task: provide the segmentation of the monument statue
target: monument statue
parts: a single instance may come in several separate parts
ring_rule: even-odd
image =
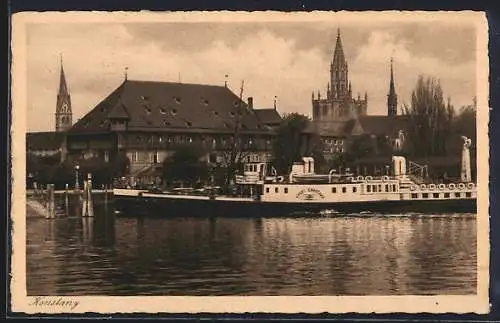
[[[472,143],[471,139],[464,136],[462,136],[463,141],[464,141],[463,145],[461,161],[461,181],[466,183],[471,182],[471,174],[470,153],[470,148],[472,144]]]

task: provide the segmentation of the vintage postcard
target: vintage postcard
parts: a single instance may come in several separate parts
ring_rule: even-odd
[[[12,282],[12,311],[26,313],[301,313],[450,313],[487,313],[489,280],[488,23],[482,12],[390,12],[25,12],[12,16]]]

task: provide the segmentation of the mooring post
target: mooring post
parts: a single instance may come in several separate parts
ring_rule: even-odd
[[[69,190],[69,186],[67,183],[65,186],[65,212],[67,217],[69,214],[69,193],[68,188]]]
[[[89,190],[88,194],[88,198],[89,208],[88,206],[89,217],[93,217],[94,216],[93,207],[92,187],[92,176],[90,172],[88,175],[88,190]]]
[[[108,185],[106,185],[108,184],[104,185],[104,200],[105,206],[107,206],[108,198]]]
[[[88,200],[87,194],[88,190],[88,183],[85,179],[83,182],[83,191],[81,197],[82,195],[82,217],[83,217],[87,216]]]
[[[82,214],[83,217],[88,216],[88,217],[92,217],[94,216],[92,199],[92,188],[91,175],[89,172],[87,180],[84,183],[83,203]]]
[[[55,209],[54,190],[54,184],[48,184],[47,187],[47,213],[46,217],[49,218],[55,218]]]

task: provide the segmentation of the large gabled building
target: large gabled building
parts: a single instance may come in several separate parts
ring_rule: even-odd
[[[269,158],[274,134],[272,126],[262,121],[253,107],[244,102],[226,86],[130,80],[126,79],[122,84],[75,124],[68,133],[67,142],[68,153],[79,158],[100,158],[104,161],[109,161],[121,151],[126,154],[131,162],[131,173],[138,173],[154,164],[160,163],[179,146],[188,145],[202,150],[209,161],[221,164],[225,162],[224,157],[231,148],[231,143],[235,133],[236,125],[239,124],[238,137],[241,141],[242,150],[252,155],[254,160]]]

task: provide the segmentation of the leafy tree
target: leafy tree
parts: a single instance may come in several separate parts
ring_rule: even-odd
[[[194,148],[188,146],[178,147],[173,154],[165,159],[163,163],[163,178],[167,183],[178,182],[186,183],[192,185],[193,185],[200,181],[206,180],[209,175],[209,168],[206,162],[201,161],[203,154],[202,152]]]
[[[111,161],[111,166],[113,174],[113,177],[117,178],[129,174],[130,170],[130,160],[127,156],[125,152],[121,151],[119,151],[114,157]]]
[[[407,143],[409,146],[409,152],[412,156],[421,157],[446,155],[446,140],[450,133],[452,120],[454,115],[454,110],[449,101],[446,105],[443,98],[443,92],[440,83],[432,78],[420,76],[416,86],[412,93],[411,101],[411,105],[402,107],[404,114],[408,116],[410,125],[408,131]]]
[[[344,159],[347,162],[353,162],[359,159],[375,155],[377,150],[377,143],[376,138],[374,138],[369,134],[364,134],[354,137],[350,144],[349,147]]]
[[[311,156],[315,159],[315,168],[320,168],[325,162],[322,150],[321,140],[317,134],[306,132],[307,128],[311,121],[308,117],[297,113],[292,113],[284,116],[282,124],[277,129],[277,135],[273,144],[274,165],[279,173],[288,173],[294,161],[301,161],[302,157]]]

